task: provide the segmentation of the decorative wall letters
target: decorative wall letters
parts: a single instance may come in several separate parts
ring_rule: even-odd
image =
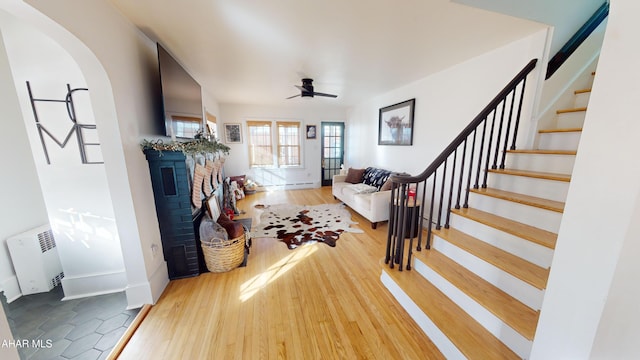
[[[51,164],[45,141],[45,135],[52,139],[60,148],[64,148],[67,144],[74,133],[76,136],[81,160],[83,164],[103,164],[103,161],[89,161],[86,150],[87,146],[99,146],[99,143],[94,143],[86,142],[83,135],[83,131],[88,130],[96,130],[96,125],[90,124],[84,124],[78,123],[76,116],[73,98],[73,94],[78,91],[88,91],[88,88],[76,88],[72,89],[67,83],[67,92],[64,100],[52,99],[44,99],[34,98],[29,81],[26,83],[36,124],[41,142],[44,152],[47,164]],[[64,103],[66,107],[66,111],[69,119],[72,123],[71,127],[64,140],[60,141],[48,130],[44,126],[39,119],[36,107],[36,102],[51,102]]]

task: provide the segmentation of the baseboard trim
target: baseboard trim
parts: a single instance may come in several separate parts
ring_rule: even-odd
[[[63,289],[65,295],[62,300],[70,300],[74,299],[120,292],[124,291],[126,287],[126,273],[123,271],[119,272],[106,273],[98,274],[94,274],[83,276],[72,276],[74,277],[65,276],[61,281]]]
[[[162,265],[158,266],[148,281],[136,284],[129,284],[126,288],[126,292],[128,305],[127,308],[130,309],[140,308],[146,304],[155,304],[162,294],[169,282],[168,272],[166,262],[162,262]]]
[[[257,188],[258,191],[266,191],[285,190],[308,189],[317,188],[321,187],[321,182],[301,182],[297,183],[277,184],[263,185]]]

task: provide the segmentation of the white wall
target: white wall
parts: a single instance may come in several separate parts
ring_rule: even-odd
[[[19,105],[17,96],[5,49],[3,38],[0,32],[0,106],[3,110],[3,127],[5,135],[0,143],[0,149],[5,156],[3,162],[3,176],[0,176],[0,198],[3,204],[0,208],[0,291],[3,291],[9,302],[22,295],[20,290],[5,240],[11,236],[47,223],[48,219],[35,165]]]
[[[532,353],[530,359],[636,359],[640,357],[638,345],[640,310],[640,291],[637,276],[640,271],[638,240],[640,233],[638,228],[640,180],[637,135],[640,131],[636,105],[640,95],[640,72],[637,65],[640,61],[640,46],[635,35],[640,31],[637,16],[640,12],[640,3],[629,0],[611,0],[610,14],[570,187]]]
[[[359,168],[370,166],[378,166],[394,171],[403,171],[415,175],[423,171],[431,162],[458,134],[532,58],[543,59],[547,30],[542,30],[533,35],[418,81],[377,97],[350,109],[348,118],[345,166]],[[378,112],[380,108],[398,103],[416,97],[413,146],[378,146]],[[521,134],[528,131],[527,124],[521,124]],[[534,73],[547,68],[539,64]]]
[[[15,118],[14,121],[21,122],[27,129],[49,218],[58,247],[58,251],[65,276],[62,282],[65,298],[74,298],[119,291],[125,289],[126,279],[118,232],[103,164],[82,164],[75,133],[64,148],[60,148],[50,137],[44,137],[51,164],[47,164],[25,83],[29,80],[34,98],[61,100],[65,98],[68,83],[72,88],[87,88],[86,82],[73,58],[49,37],[5,13],[1,18],[3,34],[19,100],[22,109],[23,119]],[[65,104],[37,102],[36,107],[40,123],[62,143],[74,124],[68,117]],[[91,103],[87,91],[74,92],[73,97],[77,120],[80,124],[95,125]],[[101,162],[103,157],[99,146],[87,146],[86,151],[88,161]],[[82,131],[86,143],[100,143],[99,129]],[[15,173],[19,178],[23,174]]]
[[[3,8],[46,33],[63,46],[78,63],[87,82],[96,121],[100,134],[108,185],[111,196],[127,274],[127,299],[131,307],[156,302],[168,282],[166,266],[161,251],[152,250],[161,247],[161,243],[147,163],[139,146],[141,138],[158,136],[155,127],[158,116],[155,106],[153,86],[157,83],[157,56],[154,43],[147,38],[108,3],[100,0],[88,2],[64,1],[29,1],[37,10],[19,0],[6,0],[1,3]]]
[[[343,108],[323,104],[331,99],[302,99],[300,105],[287,107],[252,105],[224,104],[220,105],[219,130],[220,137],[224,144],[224,123],[242,123],[242,144],[226,144],[231,148],[230,153],[225,163],[225,172],[227,176],[246,175],[253,180],[264,186],[292,184],[305,184],[298,187],[306,188],[319,187],[321,179],[321,153],[320,132],[315,139],[306,139],[304,132],[307,125],[317,125],[319,130],[322,121],[331,121],[344,122],[347,114]],[[246,120],[295,121],[300,121],[302,129],[303,166],[299,168],[285,169],[250,169],[249,163]]]

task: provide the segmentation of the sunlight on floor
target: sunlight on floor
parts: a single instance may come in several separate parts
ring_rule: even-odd
[[[300,261],[312,254],[317,250],[317,243],[314,243],[299,247],[290,254],[271,266],[271,267],[262,273],[257,275],[251,279],[242,284],[240,288],[241,292],[239,299],[244,302],[250,298],[259,291],[264,288],[296,265]]]

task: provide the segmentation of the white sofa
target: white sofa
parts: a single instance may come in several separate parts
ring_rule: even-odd
[[[348,206],[371,222],[371,226],[374,230],[379,222],[389,220],[389,206],[391,190],[384,190],[367,193],[358,193],[358,184],[353,184],[345,181],[348,175],[333,175],[332,193],[334,197],[342,201]]]

